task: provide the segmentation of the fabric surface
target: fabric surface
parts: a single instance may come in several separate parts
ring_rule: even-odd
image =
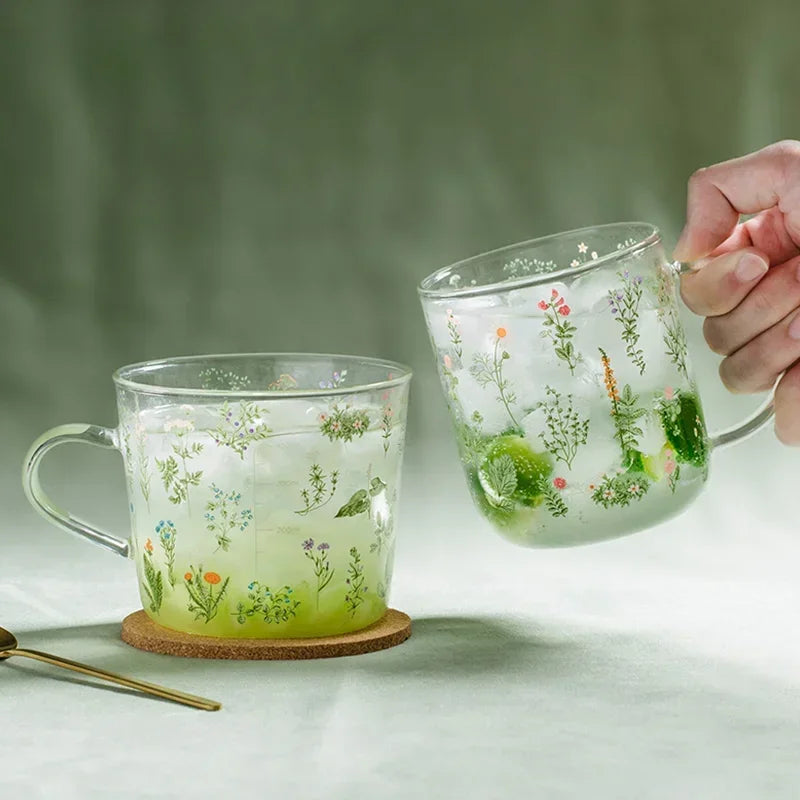
[[[16,791],[33,798],[183,797],[200,792],[208,796],[425,797],[794,798],[800,787],[800,663],[796,530],[773,500],[792,489],[793,457],[775,455],[776,474],[758,511],[718,499],[721,485],[744,492],[753,479],[720,454],[711,486],[689,513],[657,529],[593,547],[550,551],[522,550],[502,542],[472,510],[454,462],[427,465],[436,480],[436,492],[413,462],[402,508],[392,605],[412,614],[413,637],[395,649],[358,657],[308,662],[200,662],[138,652],[119,641],[119,621],[138,605],[132,564],[27,519],[0,545],[2,621],[27,645],[220,700],[225,708],[211,715],[109,688],[91,687],[79,677],[17,658],[0,665],[0,785],[9,796]],[[758,450],[758,440],[742,446],[744,459]]]
[[[282,3],[32,1],[0,3],[0,502],[0,621],[27,645],[221,700],[225,710],[210,715],[102,687],[18,658],[0,665],[0,796],[85,799],[205,796],[313,798],[796,798],[800,792],[797,493],[798,453],[781,448],[769,431],[713,458],[710,487],[686,515],[656,530],[590,548],[524,551],[500,540],[470,507],[414,287],[429,271],[475,253],[563,229],[638,218],[660,225],[669,249],[683,222],[686,178],[694,169],[798,134],[797,49],[800,9],[795,0],[648,3],[635,1],[361,3],[353,0]],[[267,350],[357,353],[401,360],[414,368],[392,605],[414,617],[414,636],[399,648],[354,659],[300,663],[196,663],[134,651],[118,640],[119,621],[139,605],[132,564],[54,530],[27,506],[19,483],[25,449],[44,429],[66,422],[116,423],[111,370],[133,361],[193,353]],[[119,534],[127,529],[124,481],[118,454],[65,446],[47,457],[41,476],[57,503]],[[709,424],[717,429],[745,416],[758,400],[725,394],[695,318],[684,316]]]

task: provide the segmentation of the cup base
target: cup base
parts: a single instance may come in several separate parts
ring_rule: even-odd
[[[351,633],[319,638],[269,639],[218,638],[185,633],[165,628],[152,621],[143,610],[132,613],[122,621],[121,640],[138,649],[168,655],[193,658],[237,660],[298,660],[358,655],[398,646],[411,636],[411,619],[406,613],[389,608],[382,618],[368,627]]]

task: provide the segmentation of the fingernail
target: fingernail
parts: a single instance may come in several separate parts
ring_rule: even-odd
[[[800,314],[796,314],[790,324],[788,328],[788,333],[789,337],[795,340],[800,340]]]
[[[746,253],[740,258],[735,271],[736,277],[742,282],[750,282],[766,273],[768,269],[768,264],[760,257],[752,253]]]

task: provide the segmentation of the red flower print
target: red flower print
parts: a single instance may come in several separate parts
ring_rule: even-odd
[[[565,304],[561,305],[558,309],[558,313],[562,315],[563,316],[567,316],[570,314],[571,310],[569,306]]]
[[[210,584],[214,585],[220,583],[221,577],[217,573],[213,572],[208,572],[203,575],[205,581]]]
[[[566,480],[562,477],[556,477],[553,481],[554,487],[559,490],[563,490],[567,484]]]
[[[545,300],[541,300],[538,304],[538,307],[542,310],[547,310],[548,306],[548,304]]]
[[[559,297],[557,301],[555,302],[555,306],[557,307],[561,306],[564,302],[564,298],[563,297]]]
[[[555,289],[554,288],[551,292],[551,299],[553,299],[553,300],[558,297],[558,291]]]

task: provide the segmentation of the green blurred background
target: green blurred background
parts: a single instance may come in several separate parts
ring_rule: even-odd
[[[799,134],[797,43],[800,14],[795,0],[759,6],[741,0],[655,3],[630,0],[543,2],[357,2],[353,0],[246,2],[98,2],[74,0],[7,2],[0,4],[0,423],[3,507],[27,515],[17,475],[25,450],[37,433],[62,421],[115,422],[111,370],[131,361],[189,353],[267,350],[319,350],[382,356],[408,362],[416,369],[410,416],[409,471],[440,461],[448,472],[458,469],[415,289],[418,280],[439,266],[483,250],[563,229],[636,217],[659,224],[670,247],[682,226],[686,178],[696,168]],[[732,422],[756,401],[729,397],[716,382],[716,359],[702,347],[697,320],[689,320],[712,424]],[[64,473],[88,504],[91,490],[122,494],[123,481],[116,456],[82,455],[90,473]],[[730,460],[778,450],[771,434]]]

